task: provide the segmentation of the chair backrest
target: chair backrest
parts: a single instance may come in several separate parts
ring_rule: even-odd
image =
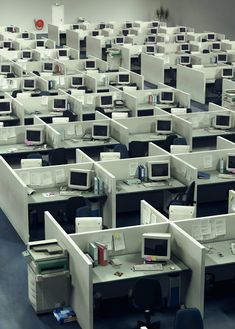
[[[187,142],[185,138],[183,137],[177,137],[173,140],[173,144],[176,145],[187,145]]]
[[[120,157],[121,159],[128,158],[129,158],[129,154],[127,148],[124,144],[117,144],[116,146],[115,144],[113,151],[116,152],[120,152]]]
[[[170,145],[172,145],[175,138],[176,139],[178,136],[175,134],[171,134],[168,136],[167,137],[164,143],[164,149],[169,152],[170,152]]]
[[[66,152],[64,148],[56,148],[58,149],[54,149],[51,151],[50,158],[50,164],[53,165],[58,165],[67,164],[67,161]]]
[[[178,310],[176,314],[174,326],[174,329],[189,329],[187,328],[194,329],[203,329],[204,327],[202,318],[200,312],[197,308],[187,308],[189,309]]]
[[[143,157],[147,155],[148,151],[148,144],[147,142],[139,141],[133,141],[129,143],[129,156],[132,157]]]
[[[194,206],[188,206],[174,205],[170,205],[169,210],[169,220],[173,220],[174,221],[184,219],[196,218],[196,207]]]
[[[195,186],[195,182],[193,181],[188,187],[185,193],[185,200],[184,204],[189,206],[193,206],[194,202],[194,194]]]
[[[132,298],[133,304],[136,308],[138,308],[142,310],[150,310],[161,309],[162,307],[162,295],[160,283],[156,280],[151,278],[144,278],[136,281],[132,294]]]
[[[18,93],[22,93],[22,90],[14,90],[12,93],[12,97],[15,98],[16,98]]]
[[[78,197],[73,197],[69,198],[66,202],[65,210],[66,216],[69,221],[74,221],[75,223],[75,218],[77,215],[77,209],[80,208],[84,207],[86,206],[86,202],[84,197],[80,196],[76,196]]]

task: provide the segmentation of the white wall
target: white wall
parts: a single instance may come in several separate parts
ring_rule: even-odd
[[[235,40],[235,22],[234,18],[235,4],[234,0],[227,0],[223,1],[219,0],[175,0],[160,0],[164,8],[169,8],[170,15],[169,18],[168,25],[186,25],[194,28],[198,31],[204,31],[204,30],[217,32],[224,33],[228,39]]]
[[[154,13],[159,5],[160,0],[101,0],[97,1],[93,0],[60,0],[58,4],[64,4],[65,12],[65,23],[67,24],[76,22],[78,17],[83,17],[90,21],[96,22],[112,20],[120,21],[129,20],[149,20],[153,19]],[[1,1],[0,19],[1,25],[14,24],[26,29],[30,28],[33,29],[34,25],[33,20],[36,18],[42,18],[47,23],[51,23],[51,6],[58,1],[52,0],[23,0],[14,0],[10,1]]]

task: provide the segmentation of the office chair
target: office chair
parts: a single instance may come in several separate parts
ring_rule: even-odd
[[[35,75],[40,76],[40,73],[38,71],[35,70],[31,72],[35,74]]]
[[[57,148],[52,150],[49,157],[49,161],[50,165],[58,165],[67,164],[67,160],[65,148]]]
[[[171,200],[168,206],[168,209],[170,205],[176,205],[189,206],[193,206],[194,204],[194,197],[195,185],[195,181],[191,182],[184,193],[178,193],[173,200]]]
[[[129,158],[129,154],[127,148],[124,144],[118,144],[114,146],[113,151],[116,152],[120,152],[120,158],[122,159]]]
[[[132,301],[133,306],[136,308],[144,311],[145,321],[138,320],[137,324],[137,328],[145,326],[149,329],[155,329],[160,328],[160,321],[155,322],[151,322],[151,313],[155,310],[161,310],[163,305],[162,299],[162,295],[160,283],[156,280],[151,278],[142,278],[137,280],[133,289],[130,296]]]
[[[207,102],[212,101],[218,105],[221,105],[222,90],[222,86],[223,80],[222,78],[217,78],[219,79],[216,79],[214,84],[211,90],[208,90],[207,97]]]
[[[179,137],[175,134],[171,134],[167,136],[165,141],[163,147],[166,151],[170,152],[170,145],[174,144],[174,140]]]
[[[170,67],[168,71],[168,78],[166,82],[167,85],[174,87],[176,86],[176,69],[175,69],[172,67]]]
[[[22,90],[13,90],[12,95],[13,98],[16,98],[18,93],[22,93]]]
[[[187,142],[185,138],[183,137],[176,137],[173,141],[173,145],[187,145]]]
[[[41,154],[37,152],[32,152],[34,153],[29,153],[26,158],[29,159],[41,159],[42,161],[42,166],[46,166],[48,165],[48,161],[44,160],[42,154]]]
[[[186,329],[190,328],[191,329],[203,329],[204,327],[203,322],[200,311],[196,308],[190,308],[186,309],[178,310],[176,314],[174,325],[174,329]]]
[[[67,117],[69,118],[69,122],[72,122],[77,121],[77,114],[74,112],[70,110],[66,110],[64,111],[63,112],[63,117]]]
[[[148,155],[148,144],[147,142],[139,141],[133,141],[129,143],[129,157],[133,158],[136,157],[143,157]]]
[[[7,78],[14,78],[15,76],[15,74],[13,73],[7,73]]]
[[[209,50],[207,49],[203,49],[202,53],[209,53]]]

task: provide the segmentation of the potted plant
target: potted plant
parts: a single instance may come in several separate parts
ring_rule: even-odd
[[[156,10],[156,16],[160,21],[165,20],[167,21],[169,16],[169,9],[164,9],[164,7],[162,6]]]

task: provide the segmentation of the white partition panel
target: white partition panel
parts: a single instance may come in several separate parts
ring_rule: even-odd
[[[76,149],[76,163],[84,163],[89,162],[93,162],[95,161],[91,158],[85,153],[81,150],[80,149]]]
[[[147,202],[145,200],[141,200],[141,214],[140,223],[143,225],[148,224],[152,224],[164,222],[168,222],[168,219],[161,213],[153,207]]]
[[[84,254],[50,214],[49,212],[45,212],[45,236],[47,240],[53,238],[57,240],[59,244],[63,245],[67,249],[69,256],[69,263],[71,278],[72,287],[71,294],[71,305],[77,316],[77,319],[82,329],[93,329],[93,294],[92,271],[92,265],[88,258]]]
[[[115,139],[119,141],[120,143],[126,145],[128,148],[129,144],[129,135],[128,128],[118,122],[114,120],[111,120],[111,136]]]
[[[167,151],[155,144],[150,142],[148,145],[148,155],[151,156],[159,155],[163,155],[170,154]]]
[[[102,39],[96,38],[97,37],[87,36],[86,39],[86,54],[92,56],[96,57],[97,58],[102,59],[102,49],[101,42],[102,44]]]
[[[66,44],[67,46],[75,49],[80,50],[80,42],[79,33],[78,33],[75,31],[71,30],[67,30],[66,33]]]
[[[235,143],[226,139],[221,136],[218,136],[216,142],[216,148],[217,150],[226,149],[230,149],[234,147],[234,153],[235,151]]]
[[[130,49],[124,46],[125,47],[121,47],[121,67],[126,68],[128,70],[132,69],[131,68],[131,64]]]
[[[59,27],[55,25],[51,24],[48,24],[48,38],[55,41],[56,45],[59,45],[60,41],[59,40]]]
[[[146,81],[151,82],[149,83],[157,84],[160,82],[164,83],[164,60],[153,56],[142,53],[141,56],[141,73],[144,77]]]
[[[228,213],[234,213],[235,211],[235,191],[233,190],[229,190],[228,205]]]

